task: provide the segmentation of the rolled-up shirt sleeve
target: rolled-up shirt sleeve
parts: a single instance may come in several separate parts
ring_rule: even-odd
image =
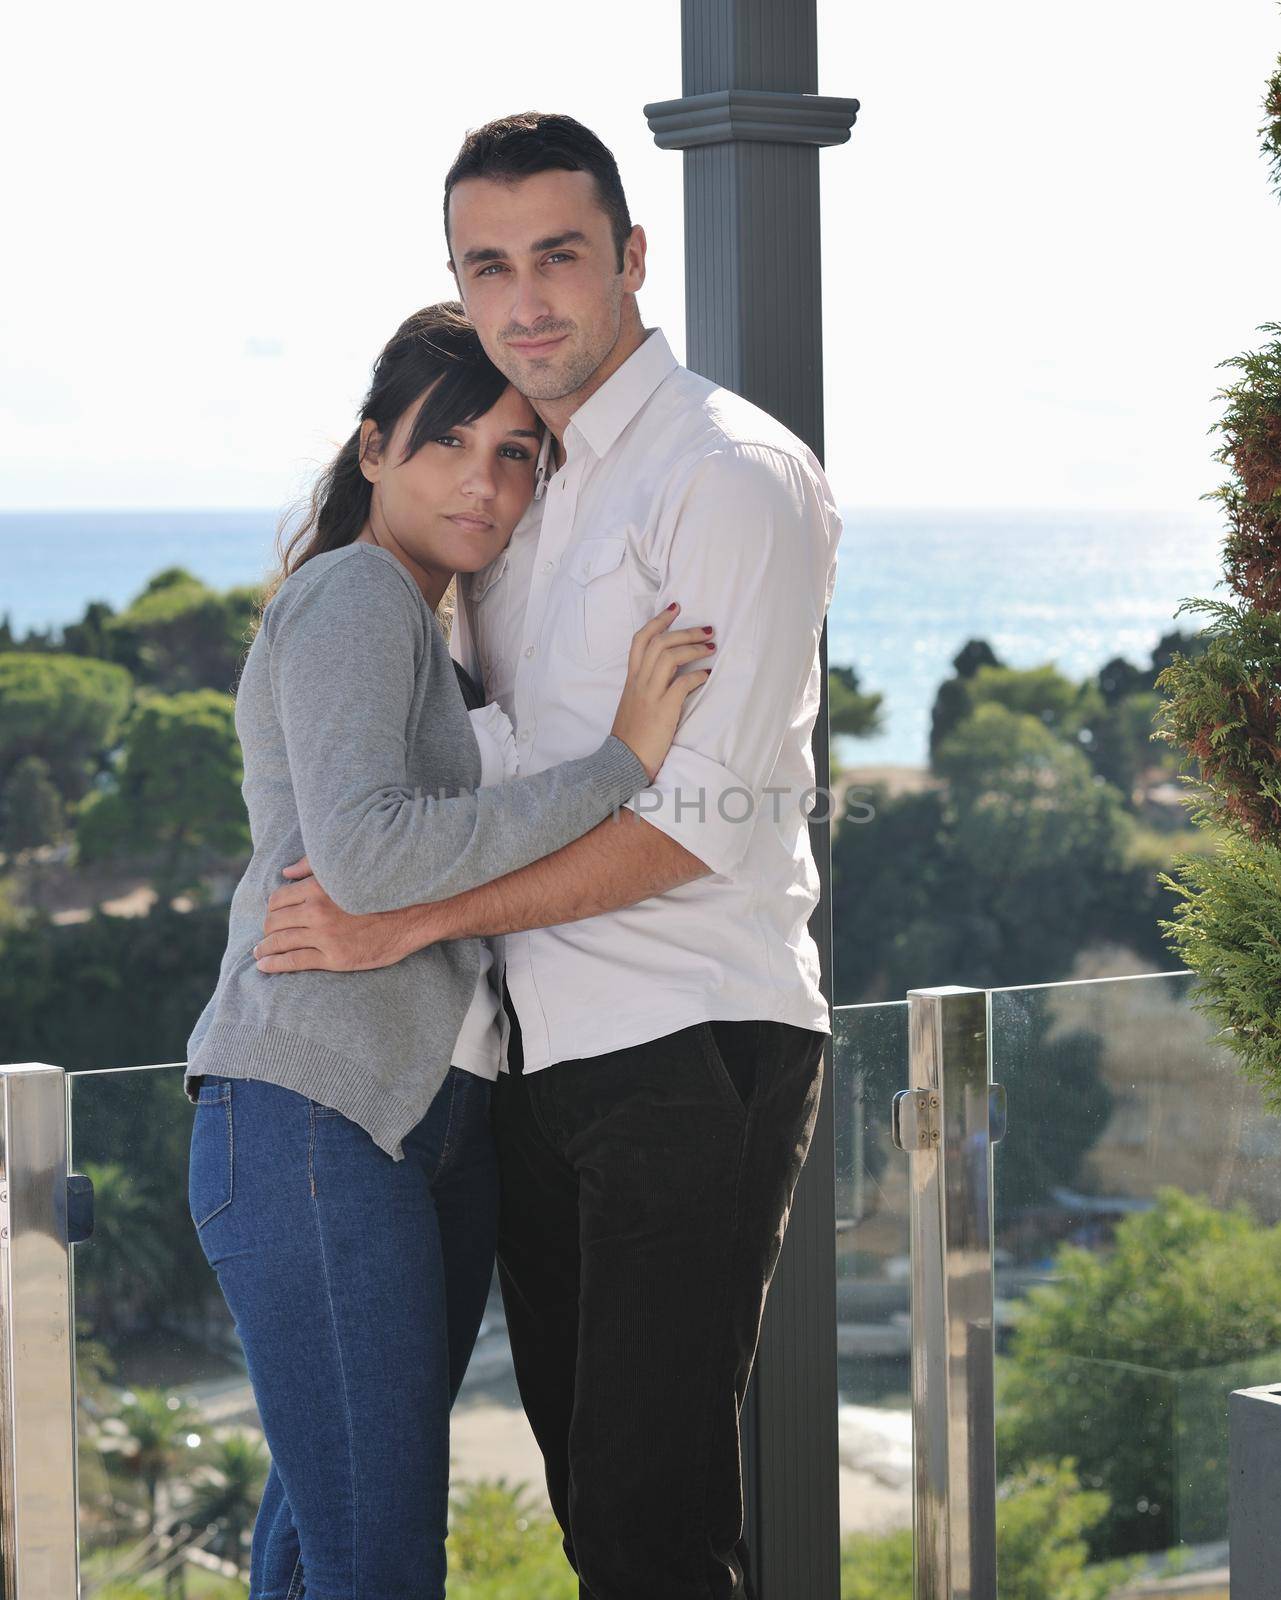
[[[626,804],[701,860],[713,873],[730,874],[743,861],[788,729],[805,714],[804,703],[834,582],[840,520],[818,463],[769,445],[734,443],[700,461],[672,491],[643,554],[660,579],[656,611],[677,599],[682,607],[676,627],[708,623],[715,628],[710,678],[688,698],[671,748],[653,783]]]

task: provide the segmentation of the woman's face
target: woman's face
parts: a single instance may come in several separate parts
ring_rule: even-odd
[[[457,425],[437,439],[429,439],[406,461],[402,457],[426,392],[401,416],[385,448],[373,437],[361,468],[374,485],[370,521],[380,543],[392,543],[426,570],[446,574],[476,571],[492,560],[505,546],[533,494],[535,466],[541,435],[540,423],[528,401],[509,385],[489,411],[468,425]]]

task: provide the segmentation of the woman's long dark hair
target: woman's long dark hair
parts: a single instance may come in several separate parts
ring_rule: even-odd
[[[400,325],[375,362],[370,387],[360,409],[360,423],[371,418],[385,446],[400,418],[424,391],[431,389],[417,416],[401,460],[408,460],[427,442],[484,415],[502,394],[509,380],[490,362],[460,302],[441,302],[415,312]],[[279,569],[265,587],[263,606],[284,580],[315,555],[351,544],[361,533],[369,516],[373,488],[360,469],[360,425],[319,477],[307,505],[280,529],[277,550]]]

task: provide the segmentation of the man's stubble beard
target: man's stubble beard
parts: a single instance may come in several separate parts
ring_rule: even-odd
[[[548,363],[544,366],[534,365],[524,371],[504,370],[505,375],[527,400],[565,400],[566,395],[577,394],[617,344],[617,332],[604,350],[574,350],[565,365]]]
[[[612,330],[607,341],[595,351],[584,349],[571,354],[565,367],[558,369],[548,366],[527,371],[513,370],[499,362],[495,363],[518,391],[531,401],[552,401],[567,398],[583,388],[616,347],[623,330],[623,293],[620,285],[610,307]]]
[[[517,390],[530,400],[559,400],[573,394],[583,387],[602,363],[608,351],[598,356],[589,351],[575,353],[566,367],[554,370],[549,364],[541,369],[536,365],[526,370],[503,370]]]

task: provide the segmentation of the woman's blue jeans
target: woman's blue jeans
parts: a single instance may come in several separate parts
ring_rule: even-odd
[[[252,1537],[250,1600],[441,1600],[445,1593],[450,1411],[476,1338],[494,1267],[498,1178],[489,1120],[490,1082],[453,1066],[427,1112],[403,1142],[404,1160],[394,1162],[358,1125],[331,1109],[265,1080],[205,1075],[194,1112],[189,1168],[189,1213],[237,1327],[271,1458],[271,1466]]]

